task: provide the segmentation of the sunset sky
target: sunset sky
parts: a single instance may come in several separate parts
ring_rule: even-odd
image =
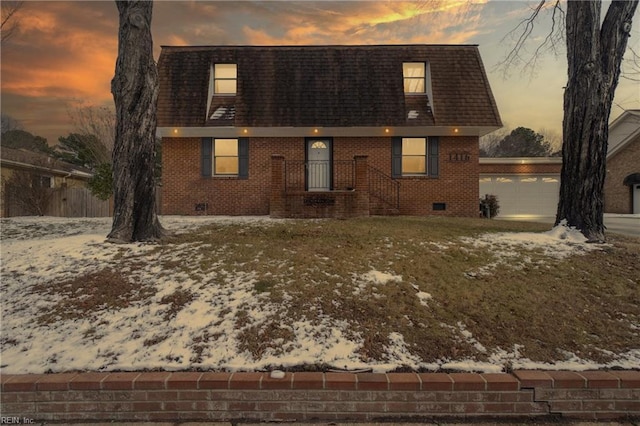
[[[298,45],[321,44],[478,44],[503,121],[508,128],[523,126],[539,131],[546,129],[560,133],[562,118],[562,89],[566,82],[566,60],[563,45],[556,54],[550,53],[541,58],[534,72],[513,66],[506,77],[496,66],[514,45],[514,39],[509,34],[531,11],[537,1],[465,0],[426,0],[413,2],[383,1],[272,1],[156,1],[154,8],[152,31],[156,60],[162,45]],[[47,138],[52,145],[73,130],[68,111],[78,104],[102,106],[114,104],[109,86],[114,73],[117,51],[118,14],[114,2],[89,1],[43,2],[27,1],[18,16],[20,29],[8,40],[3,42],[1,54],[1,111],[20,121],[25,130]],[[640,83],[622,78],[618,87],[611,118],[618,116],[624,109],[640,109]],[[532,53],[549,31],[549,13],[544,11],[526,47]],[[640,53],[640,18],[637,12],[629,45]]]

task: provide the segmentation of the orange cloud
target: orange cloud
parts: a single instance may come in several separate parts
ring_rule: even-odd
[[[282,35],[273,35],[270,28],[264,29],[249,25],[243,26],[242,31],[248,43],[257,45],[282,44],[300,45],[305,44],[352,44],[393,43],[465,43],[478,33],[478,28],[480,23],[478,10],[487,0],[470,2],[466,0],[446,1],[442,0],[429,2],[352,2],[345,4],[323,3],[315,3],[306,7],[297,4],[298,9],[278,18],[277,24],[283,31]]]

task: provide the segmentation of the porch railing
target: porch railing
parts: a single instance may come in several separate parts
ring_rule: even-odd
[[[319,161],[285,160],[284,165],[285,192],[302,191],[315,191],[328,190],[332,191],[347,190],[353,190],[355,186],[355,164],[354,160]]]
[[[388,175],[376,168],[369,166],[369,195],[377,198],[390,207],[395,209],[399,209],[400,203],[400,193],[399,189],[400,183]]]

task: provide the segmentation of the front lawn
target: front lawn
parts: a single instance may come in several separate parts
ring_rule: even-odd
[[[163,244],[112,245],[104,242],[110,219],[15,218],[2,220],[2,372],[11,373],[82,370],[248,370],[278,368],[313,370],[371,368],[375,370],[456,370],[503,371],[513,368],[640,368],[640,239],[609,234],[607,245],[585,244],[576,233],[561,227],[548,232],[548,225],[468,219],[379,217],[345,220],[272,220],[268,218],[166,218],[162,222],[176,233]]]

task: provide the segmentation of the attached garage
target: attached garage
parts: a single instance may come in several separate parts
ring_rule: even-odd
[[[498,199],[500,208],[499,217],[535,216],[555,216],[557,207],[560,182],[560,171],[562,162],[561,158],[480,158],[480,167],[479,193],[482,198],[486,194],[495,195]]]

